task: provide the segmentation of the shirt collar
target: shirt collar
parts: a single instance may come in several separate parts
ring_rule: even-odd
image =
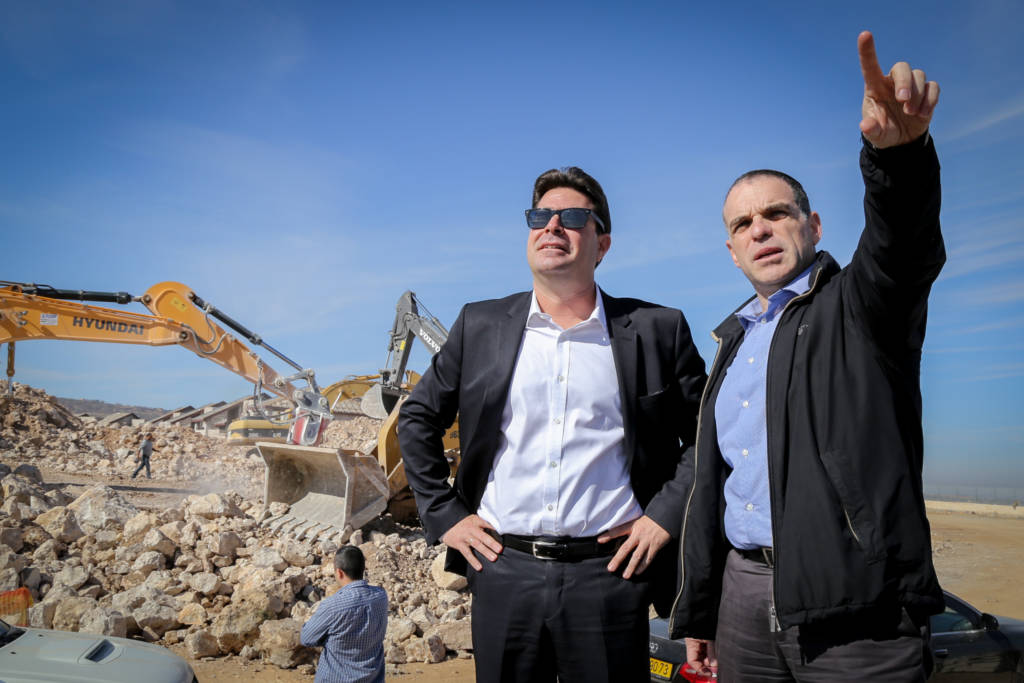
[[[762,311],[760,299],[756,296],[746,305],[739,310],[735,314],[745,331],[760,320],[770,322],[785,305],[792,299],[806,292],[810,287],[810,277],[814,264],[812,264],[794,279],[768,297],[768,308]]]
[[[527,327],[552,326],[556,325],[549,314],[545,313],[540,309],[535,290],[531,291],[531,302],[527,320]],[[603,329],[607,331],[607,326],[606,317],[602,294],[600,289],[595,283],[596,298],[595,307],[588,318],[582,322],[578,323],[576,327],[593,324],[595,321],[600,324]]]
[[[366,586],[366,579],[359,579],[358,580],[354,580],[343,586],[338,590],[341,590],[361,586]]]

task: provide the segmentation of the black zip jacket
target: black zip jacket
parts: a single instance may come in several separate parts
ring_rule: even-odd
[[[928,133],[905,146],[878,150],[865,142],[861,156],[866,226],[850,264],[842,270],[827,252],[817,253],[809,291],[791,300],[781,314],[769,351],[766,412],[773,541],[775,556],[773,601],[781,628],[854,615],[889,617],[901,607],[918,616],[941,612],[943,599],[931,560],[930,531],[923,500],[921,402],[919,374],[929,291],[946,258],[939,225],[939,164]],[[714,639],[725,559],[730,547],[724,532],[724,482],[730,471],[719,450],[714,407],[724,377],[744,334],[733,314],[712,333],[719,346],[701,402],[696,446],[687,453],[694,474],[680,537],[682,582],[670,619],[671,635]]]

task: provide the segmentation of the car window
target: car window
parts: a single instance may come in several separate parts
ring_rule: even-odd
[[[931,627],[932,633],[941,633],[973,630],[978,628],[972,621],[969,616],[956,610],[954,607],[947,605],[945,611],[942,613],[931,617]]]

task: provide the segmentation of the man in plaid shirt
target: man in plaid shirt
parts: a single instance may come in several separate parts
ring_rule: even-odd
[[[335,571],[340,587],[335,594],[323,600],[301,630],[301,643],[306,646],[322,646],[323,650],[316,670],[315,683],[383,683],[385,679],[383,641],[387,627],[388,599],[383,588],[367,584],[363,577],[365,559],[358,547],[346,546],[337,551],[334,559]]]

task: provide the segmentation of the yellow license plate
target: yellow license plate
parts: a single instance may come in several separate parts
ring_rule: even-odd
[[[650,659],[650,673],[654,676],[667,680],[670,679],[672,671],[672,664],[652,657]]]

